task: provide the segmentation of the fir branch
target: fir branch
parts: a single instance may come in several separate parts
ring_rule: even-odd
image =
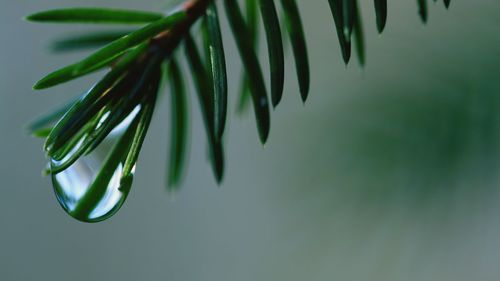
[[[57,198],[65,210],[78,220],[89,222],[101,221],[115,214],[122,205],[130,189],[138,157],[151,120],[162,76],[170,81],[172,100],[171,114],[172,120],[168,185],[171,190],[177,188],[180,182],[187,151],[187,123],[188,115],[183,75],[178,63],[180,52],[176,52],[182,44],[185,48],[186,59],[190,66],[189,73],[195,82],[197,95],[204,121],[212,166],[216,181],[221,183],[224,172],[224,150],[223,141],[227,116],[227,84],[226,61],[216,0],[187,0],[181,5],[170,10],[166,15],[152,12],[103,8],[76,8],[45,11],[26,17],[29,21],[61,23],[112,24],[146,24],[133,32],[92,34],[58,42],[61,50],[70,50],[88,46],[104,46],[86,58],[48,74],[34,85],[34,89],[46,89],[72,80],[104,68],[108,69],[107,74],[81,98],[39,119],[27,128],[33,135],[45,138],[45,150],[49,159],[49,168]],[[224,7],[243,64],[245,81],[241,105],[251,97],[261,143],[267,142],[270,130],[270,108],[267,90],[257,54],[258,14],[262,17],[267,42],[270,71],[270,89],[272,105],[277,108],[282,98],[285,73],[281,24],[279,19],[275,0],[245,0],[248,17],[244,17],[237,0],[219,1]],[[365,64],[366,54],[361,14],[356,0],[324,0],[331,10],[343,60],[347,65],[351,57],[351,47],[353,43],[361,65]],[[309,94],[310,80],[307,44],[297,0],[280,0],[286,29],[293,51],[301,98],[305,102]],[[121,135],[111,148],[99,169],[91,175],[86,186],[75,191],[80,182],[73,182],[72,175],[78,174],[88,157],[107,140],[116,134]],[[381,33],[386,27],[388,9],[386,0],[374,0],[377,30]],[[423,22],[427,21],[428,13],[427,0],[416,0],[418,10]],[[205,57],[199,52],[196,38],[201,35]],[[203,18],[201,34],[194,31],[192,26]],[[447,9],[451,1],[443,0]]]

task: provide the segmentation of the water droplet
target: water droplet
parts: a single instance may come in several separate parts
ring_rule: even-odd
[[[134,168],[130,172],[124,173],[124,166],[137,122],[140,106],[137,106],[126,119],[117,126],[95,150],[79,159],[66,169],[58,173],[52,173],[52,180],[55,193],[60,204],[67,213],[78,220],[86,222],[98,222],[107,219],[116,213],[123,204],[129,192],[133,180]],[[57,161],[52,160],[55,166]]]

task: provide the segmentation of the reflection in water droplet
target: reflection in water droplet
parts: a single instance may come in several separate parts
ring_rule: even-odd
[[[118,151],[114,149],[126,138],[121,138],[130,126],[140,111],[140,106],[137,106],[124,121],[117,126],[96,149],[89,154],[82,157],[69,167],[60,173],[52,174],[52,180],[56,196],[59,202],[65,211],[73,217],[84,222],[96,222],[104,220],[116,213],[126,199],[132,183],[133,176],[135,169],[132,169],[131,174],[124,175],[123,172],[125,157],[128,151]],[[53,164],[57,164],[57,161],[53,160]]]

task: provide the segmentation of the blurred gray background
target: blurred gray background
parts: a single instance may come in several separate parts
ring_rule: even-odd
[[[264,148],[259,144],[252,113],[242,117],[232,113],[227,134],[227,167],[225,180],[220,187],[215,184],[207,161],[204,131],[196,103],[192,100],[192,119],[190,160],[182,189],[174,198],[166,192],[164,182],[169,126],[168,99],[164,98],[157,111],[140,159],[132,192],[122,210],[110,220],[97,224],[82,224],[66,215],[55,200],[49,179],[39,176],[45,162],[41,140],[28,137],[22,128],[30,119],[82,92],[102,74],[98,74],[42,92],[32,92],[31,85],[44,74],[81,57],[84,53],[57,55],[49,53],[50,40],[88,28],[33,24],[22,21],[23,16],[43,9],[74,6],[119,6],[155,10],[170,7],[168,1],[98,1],[0,0],[0,129],[1,174],[0,217],[0,280],[205,280],[239,280],[500,280],[500,241],[499,203],[500,171],[500,79],[500,2],[495,0],[453,1],[449,12],[441,4],[430,3],[430,21],[425,27],[419,20],[415,1],[389,1],[389,18],[386,32],[380,36],[375,31],[372,1],[362,1],[368,52],[366,68],[360,69],[355,58],[347,68],[342,62],[327,2],[299,0],[307,33],[312,67],[312,85],[310,97],[305,106],[300,102],[292,57],[288,54],[286,89],[283,104],[272,114],[272,128],[269,142]],[[230,70],[231,103],[234,109],[241,65],[231,35],[225,26],[225,38]],[[261,49],[263,69],[267,69],[264,44]]]

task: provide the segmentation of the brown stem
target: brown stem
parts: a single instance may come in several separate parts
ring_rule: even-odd
[[[193,24],[201,17],[204,15],[206,10],[208,6],[213,0],[188,0],[182,4],[181,8],[187,15],[185,19],[168,30],[161,33],[155,37],[151,40],[151,45],[153,48],[157,47],[161,49],[164,53],[165,57],[169,57],[175,49],[176,49],[180,42],[188,33]]]

